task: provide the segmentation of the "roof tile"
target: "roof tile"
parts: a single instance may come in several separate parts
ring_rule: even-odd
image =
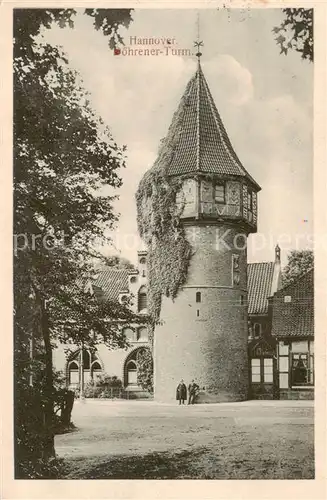
[[[201,68],[200,63],[197,70],[187,86],[178,109],[178,113],[174,115],[169,135],[177,136],[174,154],[167,170],[168,175],[180,175],[197,172],[245,177],[261,189],[242,165],[233,148],[213,99]]]
[[[274,269],[274,262],[265,262],[261,263],[249,263],[247,267],[248,281],[248,314],[268,314],[268,297],[270,296],[273,277]]]
[[[265,263],[250,263],[247,268],[248,272],[248,310],[249,314],[268,314],[268,301],[267,299],[270,295],[274,269],[274,262],[267,262]],[[117,269],[109,266],[102,267],[99,274],[93,285],[93,289],[98,295],[102,294],[103,298],[113,300],[118,300],[120,293],[128,293],[129,282],[128,277],[131,271],[126,269]]]
[[[100,271],[98,276],[94,283],[95,287],[101,289],[103,292],[103,298],[110,300],[118,300],[120,293],[128,293],[129,284],[128,277],[131,271],[127,269],[121,269],[113,268],[109,266],[104,266]]]

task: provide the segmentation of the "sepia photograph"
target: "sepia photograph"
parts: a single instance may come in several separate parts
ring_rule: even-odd
[[[13,190],[14,210],[13,247],[14,329],[13,339],[14,383],[14,479],[38,480],[313,480],[316,476],[314,432],[315,377],[314,270],[315,263],[313,194],[314,8],[211,8],[13,8]]]

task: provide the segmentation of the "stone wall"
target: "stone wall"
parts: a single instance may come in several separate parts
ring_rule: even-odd
[[[238,231],[234,227],[199,225],[186,228],[186,234],[193,248],[193,253],[190,264],[187,282],[179,292],[174,302],[169,298],[163,298],[161,313],[162,323],[156,328],[154,341],[155,399],[159,401],[170,401],[174,399],[176,386],[182,377],[187,384],[194,378],[201,387],[199,402],[235,401],[248,399],[247,315],[246,268],[246,250],[240,250],[234,247],[233,240]],[[239,255],[239,269],[240,279],[236,285],[233,281],[233,273],[232,268],[233,254]],[[218,235],[225,234],[225,244],[217,243]],[[196,302],[196,293],[201,292],[201,303]]]
[[[311,388],[307,390],[305,389],[280,389],[279,392],[279,399],[282,400],[314,400],[314,388]]]

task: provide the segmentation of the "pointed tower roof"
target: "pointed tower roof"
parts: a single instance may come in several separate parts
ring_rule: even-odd
[[[242,165],[233,148],[213,99],[199,60],[196,72],[189,82],[172,121],[168,134],[169,137],[174,137],[174,153],[166,172],[170,176],[198,173],[245,177],[260,190],[259,186]]]

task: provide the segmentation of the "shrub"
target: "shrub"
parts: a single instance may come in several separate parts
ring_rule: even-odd
[[[98,398],[103,390],[104,389],[100,386],[99,386],[92,382],[87,383],[84,390],[84,397],[87,398]]]
[[[105,386],[108,388],[110,387],[115,388],[121,388],[122,386],[122,381],[116,376],[110,376],[106,374],[105,374],[101,376],[96,380],[96,383],[100,385]]]
[[[43,459],[25,460],[21,461],[17,464],[16,471],[16,478],[27,479],[58,479],[64,477],[65,471],[64,460],[55,458],[51,458],[47,460]]]
[[[111,398],[109,399],[118,398],[116,397],[120,398],[121,396],[121,392],[120,388],[116,388],[110,387],[112,388],[105,389],[100,393],[99,398]]]
[[[107,374],[104,374],[91,381],[86,384],[84,392],[84,396],[87,398],[111,398],[115,395],[119,394],[119,390],[122,389],[122,381],[116,376],[111,376]]]

